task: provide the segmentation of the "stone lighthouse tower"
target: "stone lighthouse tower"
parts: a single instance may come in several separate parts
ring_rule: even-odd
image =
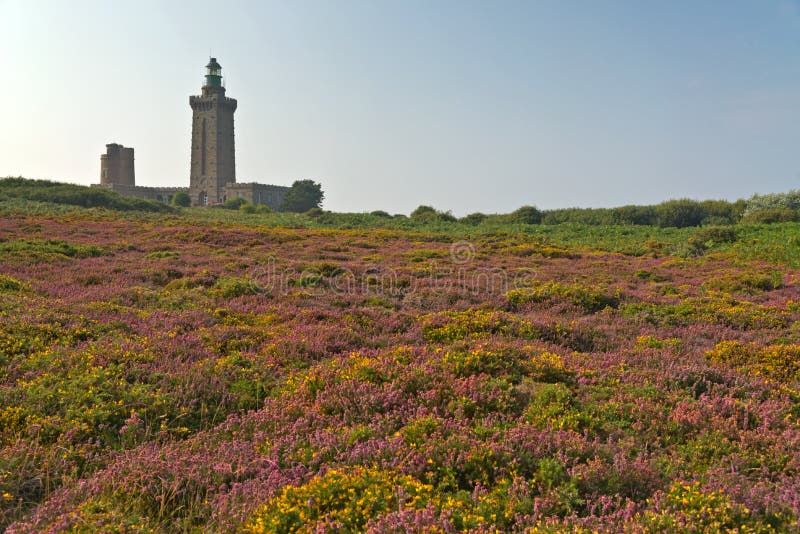
[[[222,83],[221,67],[215,58],[210,58],[201,95],[190,97],[190,105],[193,111],[191,152],[190,185],[189,189],[192,205],[206,205],[225,201],[225,184],[236,182],[234,132],[234,113],[237,107],[237,100],[225,96],[225,89]]]

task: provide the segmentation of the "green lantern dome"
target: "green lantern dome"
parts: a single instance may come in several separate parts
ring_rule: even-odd
[[[206,66],[207,70],[207,74],[205,76],[206,82],[206,86],[216,86],[218,87],[222,85],[221,65],[217,62],[216,58],[211,57],[209,62]]]

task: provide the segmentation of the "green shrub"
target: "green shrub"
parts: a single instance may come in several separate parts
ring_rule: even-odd
[[[737,233],[736,229],[732,227],[711,226],[702,229],[698,231],[689,238],[702,242],[715,244],[722,243],[732,243],[737,241]]]
[[[65,241],[52,239],[43,241],[33,240],[25,240],[0,242],[0,253],[15,253],[30,252],[42,254],[57,254],[69,257],[97,257],[104,254],[104,250],[99,247],[91,245],[85,245],[69,243]]]
[[[215,296],[220,296],[226,298],[231,298],[258,293],[260,289],[254,281],[247,279],[223,276],[218,278],[211,288],[210,293]]]
[[[26,286],[26,284],[12,277],[5,275],[0,274],[0,291],[18,291],[24,289]]]
[[[487,219],[487,215],[479,212],[475,212],[477,213],[472,213],[462,218],[458,221],[467,224],[477,226],[483,222]]]
[[[337,525],[336,530],[342,532],[363,532],[366,524],[371,518],[393,511],[424,508],[428,502],[436,499],[433,487],[421,483],[410,476],[369,468],[347,468],[339,470],[331,469],[325,475],[317,476],[300,486],[285,486],[265,505],[256,510],[244,528],[245,532],[257,533],[266,532],[278,532],[323,531],[322,526]],[[402,500],[398,495],[406,496]]]
[[[755,195],[747,201],[744,215],[748,216],[756,212],[768,210],[788,210],[796,212],[800,212],[800,190],[794,190],[784,193],[776,193],[761,195]]]
[[[312,218],[317,219],[324,215],[325,215],[326,212],[319,207],[313,207],[311,208],[305,212],[305,215]]]
[[[510,223],[531,224],[540,224],[542,220],[542,212],[535,207],[531,206],[523,206],[509,214],[508,219]]]
[[[708,213],[699,202],[688,199],[681,199],[667,201],[656,206],[659,227],[676,227],[680,228],[694,226],[699,226],[706,217]]]
[[[552,281],[546,282],[536,282],[530,287],[510,290],[506,293],[506,297],[511,305],[516,308],[528,302],[543,302],[555,299],[565,300],[590,312],[596,312],[608,307],[615,308],[619,306],[621,297],[618,291],[610,291],[606,289],[563,284]]]
[[[410,214],[411,219],[421,219],[434,218],[438,213],[436,209],[430,206],[424,205],[420,205],[414,210]]]
[[[410,219],[415,222],[420,223],[447,222],[454,222],[458,219],[448,211],[446,212],[438,211],[431,206],[421,205],[411,212]]]
[[[247,203],[246,199],[239,197],[235,197],[237,198],[232,198],[228,199],[223,203],[221,207],[225,209],[235,210],[239,210],[241,207]]]
[[[134,198],[124,197],[113,191],[100,187],[91,187],[41,180],[34,180],[21,178],[0,178],[0,197],[9,198],[17,198],[32,201],[71,205],[87,208],[103,208],[124,211],[171,212],[175,209],[161,202]]]
[[[800,211],[796,211],[791,209],[779,208],[775,208],[773,209],[767,209],[751,212],[744,216],[742,221],[747,223],[758,224],[769,224],[787,222],[795,222],[800,221]]]
[[[173,206],[182,207],[189,207],[191,204],[191,200],[189,194],[185,192],[181,191],[176,193],[172,196],[171,203]]]

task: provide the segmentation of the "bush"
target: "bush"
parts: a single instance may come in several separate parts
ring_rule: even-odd
[[[235,210],[239,210],[241,207],[247,203],[246,199],[239,197],[231,198],[226,200],[221,207],[225,209]]]
[[[213,286],[211,287],[210,294],[225,298],[233,298],[245,295],[257,294],[262,290],[254,281],[247,279],[224,276],[217,279]]]
[[[788,210],[800,212],[800,190],[794,190],[786,193],[777,193],[762,195],[755,195],[746,202],[746,208],[743,215],[747,216],[759,211],[770,210]]]
[[[424,205],[420,205],[414,210],[410,214],[410,218],[416,220],[420,220],[435,219],[438,213],[436,209],[430,206]]]
[[[388,212],[381,210],[377,210],[370,212],[370,215],[383,218],[391,218],[391,216]]]
[[[459,222],[476,226],[483,222],[487,219],[487,215],[479,212],[475,212],[467,215],[461,218]]]
[[[285,486],[267,504],[256,510],[243,530],[253,533],[271,532],[322,531],[322,526],[334,524],[338,526],[337,530],[344,532],[361,532],[371,518],[396,510],[424,508],[428,502],[435,500],[435,494],[432,486],[426,485],[409,476],[370,468],[350,468],[341,470],[330,470],[324,475],[315,477],[301,486]]]
[[[432,206],[421,205],[413,211],[410,215],[412,221],[424,223],[429,223],[441,221],[444,222],[454,222],[458,219],[449,211],[444,212],[435,210]]]
[[[597,312],[607,307],[617,308],[621,301],[621,295],[619,291],[613,291],[606,288],[585,287],[578,285],[567,285],[552,281],[536,282],[530,287],[509,290],[505,295],[509,303],[514,309],[530,302],[536,303],[554,300],[564,300],[591,312]]]
[[[106,253],[102,248],[92,245],[73,244],[62,240],[48,239],[50,240],[24,240],[0,242],[0,253],[22,253],[45,254],[57,254],[69,257],[76,257],[80,258],[93,257],[97,257]]]
[[[659,227],[676,227],[681,228],[695,226],[699,226],[706,217],[708,213],[699,202],[687,199],[665,201],[656,207]]]
[[[171,205],[179,207],[189,207],[191,204],[191,200],[189,194],[181,191],[174,194],[171,200]]]
[[[737,241],[737,232],[735,228],[722,226],[710,226],[702,229],[696,232],[690,239],[691,239],[705,243],[717,244],[718,243],[731,243]]]
[[[41,180],[32,180],[19,177],[0,179],[0,198],[17,198],[32,201],[71,205],[87,208],[103,208],[122,211],[171,212],[175,209],[161,202],[134,198],[124,197],[113,191],[99,187],[91,187]]]
[[[531,224],[540,224],[542,220],[542,213],[536,207],[530,206],[523,206],[509,214],[508,218],[510,223]]]
[[[313,207],[305,212],[305,215],[311,218],[316,219],[324,215],[325,211],[318,207]]]
[[[800,212],[789,209],[781,208],[774,208],[772,209],[766,209],[749,213],[742,218],[743,222],[755,224],[767,224],[787,222],[795,222],[800,221]]]
[[[0,291],[19,291],[26,288],[26,284],[12,277],[0,274]]]

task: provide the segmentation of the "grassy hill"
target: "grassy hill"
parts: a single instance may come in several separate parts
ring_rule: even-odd
[[[714,225],[680,228],[643,225],[542,224],[391,217],[381,214],[254,214],[222,209],[145,209],[58,203],[87,189],[43,198],[41,190],[62,188],[19,181],[0,185],[0,317],[0,526],[11,532],[73,531],[82,532],[290,532],[337,527],[342,531],[437,531],[642,532],[793,531],[800,516],[796,490],[800,485],[800,306],[798,296],[799,223]]]

